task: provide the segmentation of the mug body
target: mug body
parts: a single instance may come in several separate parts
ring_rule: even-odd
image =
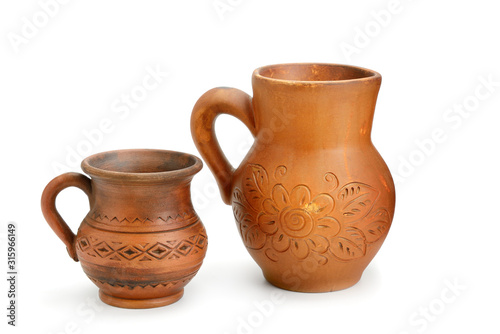
[[[147,308],[161,306],[173,303],[182,297],[185,285],[195,276],[201,265],[206,252],[207,238],[205,228],[193,208],[190,196],[190,183],[192,178],[202,167],[201,160],[191,155],[177,152],[158,150],[122,150],[96,154],[85,159],[82,163],[82,169],[92,177],[92,190],[91,209],[78,230],[75,241],[76,253],[85,273],[100,288],[100,297],[104,302],[116,306],[130,308]]]

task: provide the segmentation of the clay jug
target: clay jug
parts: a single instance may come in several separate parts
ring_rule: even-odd
[[[85,273],[99,288],[99,295],[102,301],[111,305],[126,308],[150,308],[170,304],[182,298],[185,285],[195,276],[201,265],[206,252],[207,238],[205,228],[193,208],[190,195],[190,181],[202,167],[201,159],[185,153],[159,150],[121,150],[96,154],[83,160],[82,168],[92,179],[77,173],[66,173],[55,178],[46,187],[42,196],[42,211],[49,225],[66,246],[71,258],[80,262]],[[83,190],[89,198],[90,210],[80,226],[76,237],[56,210],[55,201],[59,192],[72,185]]]
[[[195,144],[217,180],[224,203],[232,205],[237,228],[248,251],[261,268],[266,279],[274,285],[284,289],[305,292],[320,292],[344,289],[358,282],[364,270],[379,250],[390,228],[395,208],[395,189],[389,170],[371,141],[371,127],[382,76],[376,72],[358,67],[330,64],[283,64],[263,67],[254,71],[252,78],[253,98],[240,90],[229,88],[215,88],[204,94],[197,102],[192,113],[191,128]],[[254,144],[237,169],[232,167],[221,150],[214,132],[214,122],[219,114],[233,115],[244,123],[255,138]]]

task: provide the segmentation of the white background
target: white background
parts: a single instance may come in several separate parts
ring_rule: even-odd
[[[250,333],[445,333],[498,332],[499,291],[498,282],[499,193],[500,55],[498,8],[492,0],[459,1],[401,0],[395,10],[388,0],[364,1],[306,1],[223,0],[218,2],[230,7],[223,13],[215,9],[214,0],[194,1],[68,1],[45,22],[40,2],[32,1],[3,1],[0,5],[0,66],[1,158],[0,169],[1,268],[6,268],[6,223],[17,222],[19,243],[18,328],[6,326],[7,285],[2,278],[0,325],[11,333],[143,333],[147,332]],[[206,226],[210,245],[202,270],[185,289],[185,295],[177,304],[152,310],[126,310],[108,306],[97,300],[97,288],[84,275],[79,265],[68,257],[64,246],[42,218],[39,203],[43,187],[60,172],[53,165],[67,165],[68,150],[88,149],[81,157],[102,151],[125,148],[161,148],[198,154],[190,136],[189,121],[193,104],[206,90],[218,86],[234,86],[251,94],[251,72],[259,66],[288,62],[321,62],[353,64],[379,71],[383,79],[374,121],[373,140],[397,180],[397,209],[390,235],[358,285],[344,291],[320,294],[305,294],[282,291],[265,282],[260,271],[246,251],[237,232],[230,207],[224,205],[214,187],[214,180],[206,166],[193,180],[193,194],[196,208]],[[229,117],[220,117],[217,123],[218,135],[230,160],[237,166],[252,141],[244,125]],[[127,115],[115,112],[113,105],[143,82],[148,67],[170,73]],[[59,196],[57,205],[74,231],[88,209],[85,195],[78,189],[67,189]],[[104,118],[112,120],[112,129],[89,149],[83,131],[97,129]],[[273,293],[279,293],[283,300],[264,315],[254,303],[269,302]],[[432,145],[428,141],[436,131],[442,134],[440,142]],[[391,9],[390,18],[380,14],[378,24],[374,15]],[[26,21],[39,25],[30,35]],[[426,156],[416,141],[428,143]],[[497,82],[489,90],[480,80]],[[450,284],[461,285],[455,293],[447,290]],[[72,165],[67,170],[80,171],[79,165]],[[349,44],[357,53],[344,52]],[[462,117],[455,111],[461,107],[466,113]]]

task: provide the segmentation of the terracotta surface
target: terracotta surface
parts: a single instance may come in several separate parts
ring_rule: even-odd
[[[199,151],[217,179],[224,202],[232,205],[239,232],[248,251],[261,268],[266,279],[276,286],[293,291],[320,292],[344,289],[356,283],[381,246],[390,228],[395,208],[395,191],[393,181],[385,163],[371,142],[371,129],[376,101],[382,77],[374,71],[350,66],[330,64],[284,64],[259,68],[253,72],[253,98],[240,90],[229,88],[215,88],[204,94],[195,105],[191,121],[192,134]],[[214,131],[214,123],[217,116],[224,113],[237,117],[248,127],[255,138],[254,145],[235,171],[220,149]]]
[[[80,262],[85,273],[100,289],[99,294],[102,301],[114,306],[129,308],[148,308],[171,304],[182,297],[185,285],[194,277],[201,265],[206,252],[207,236],[203,225],[193,208],[190,195],[190,183],[192,178],[202,167],[201,160],[191,155],[177,152],[157,150],[124,150],[100,153],[87,158],[82,162],[82,168],[92,179],[77,173],[66,173],[55,178],[46,187],[42,196],[42,211],[47,222],[66,246],[71,258]],[[79,187],[89,196],[90,210],[75,236],[55,209],[55,199],[60,191],[71,186]]]

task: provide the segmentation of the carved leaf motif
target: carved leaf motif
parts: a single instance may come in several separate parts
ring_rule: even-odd
[[[377,197],[378,197],[379,191],[374,188],[365,184],[354,182],[346,185],[340,189],[337,197],[339,201],[339,207],[344,223],[352,222],[362,218],[367,215],[372,208]]]
[[[387,233],[390,226],[390,217],[388,212],[384,209],[380,209],[375,212],[367,216],[364,220],[367,224],[362,229],[366,237],[368,243],[372,243],[378,240]]]
[[[358,229],[354,227],[349,227],[338,236],[333,238],[330,243],[330,248],[333,254],[338,258],[342,260],[351,260],[363,257],[366,252],[366,239],[362,232]]]
[[[260,249],[265,246],[266,240],[266,235],[259,229],[258,225],[252,225],[242,234],[244,243],[245,243],[246,247],[253,249]]]
[[[266,241],[266,236],[259,227],[259,226],[254,223],[253,218],[249,214],[245,214],[239,222],[239,227],[242,239],[246,247],[253,249],[261,249],[265,245]]]
[[[250,227],[254,225],[253,221],[252,223],[252,217],[248,214],[246,214],[242,216],[240,220],[237,221],[239,230],[243,240],[246,233],[246,232]]]
[[[234,201],[232,206],[233,208],[233,212],[235,219],[238,223],[241,223],[245,215],[247,214],[246,209],[242,204],[235,202]]]
[[[260,211],[260,208],[263,200],[268,192],[268,182],[269,182],[267,173],[263,167],[259,165],[255,164],[250,164],[245,167],[243,178],[243,191],[246,195],[246,198],[249,203],[256,211]]]
[[[236,188],[235,189],[233,193],[233,201],[234,203],[238,203],[242,205],[244,205],[244,200],[245,202],[244,196],[241,190],[242,189]]]

